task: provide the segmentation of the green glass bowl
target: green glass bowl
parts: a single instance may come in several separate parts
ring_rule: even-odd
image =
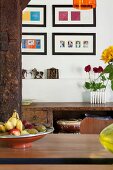
[[[113,153],[113,122],[112,124],[108,126],[102,130],[99,136],[100,143],[104,146],[104,148]]]

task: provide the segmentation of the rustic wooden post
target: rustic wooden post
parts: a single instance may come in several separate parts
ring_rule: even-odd
[[[22,11],[27,5],[30,0],[0,0],[0,121],[6,121],[10,116],[13,112],[14,109],[16,109],[21,117],[21,109],[22,91],[22,87],[21,66],[21,39],[22,19]]]

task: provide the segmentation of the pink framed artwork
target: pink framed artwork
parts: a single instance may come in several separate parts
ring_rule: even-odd
[[[96,9],[86,10],[79,10],[72,7],[74,6],[70,5],[53,5],[52,8],[52,21],[53,27],[96,27]]]
[[[59,21],[68,21],[68,11],[60,11],[59,14]]]

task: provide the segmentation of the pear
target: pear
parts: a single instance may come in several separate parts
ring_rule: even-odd
[[[19,119],[19,116],[16,110],[14,110],[12,117],[15,118]]]
[[[21,120],[17,120],[16,128],[19,130],[20,130],[20,133],[22,131],[23,127],[22,121]]]
[[[12,123],[13,127],[15,127],[17,123],[18,120],[14,117],[12,117],[7,120],[10,121]]]
[[[46,132],[46,127],[43,125],[38,125],[34,127],[40,132]]]
[[[0,132],[5,132],[6,131],[5,126],[0,124]]]
[[[39,132],[37,130],[32,128],[33,129],[26,129],[29,134],[37,134]]]
[[[14,128],[12,123],[9,121],[7,121],[4,125],[6,130],[10,130]]]
[[[29,134],[27,130],[22,130],[21,133],[21,135],[24,135]]]

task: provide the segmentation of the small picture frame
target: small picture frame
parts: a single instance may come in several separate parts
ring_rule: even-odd
[[[47,53],[47,33],[22,33],[22,40],[21,47],[22,55],[46,55]]]
[[[96,8],[89,10],[79,10],[72,7],[74,6],[70,5],[53,5],[52,8],[52,19],[53,27],[96,27]]]
[[[55,55],[96,55],[96,33],[53,33],[52,36],[52,54]]]
[[[29,5],[23,10],[22,15],[22,26],[25,27],[46,27],[46,5]]]

